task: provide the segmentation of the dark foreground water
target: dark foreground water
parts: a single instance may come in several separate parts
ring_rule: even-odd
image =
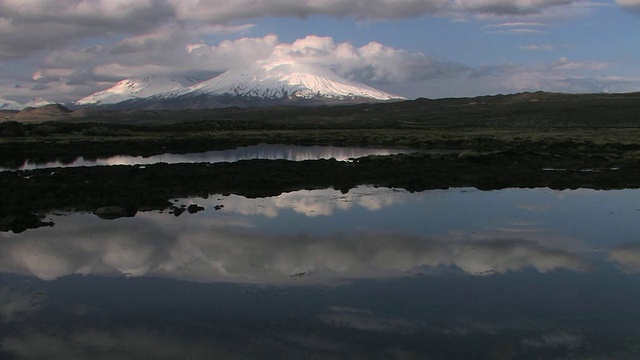
[[[197,204],[206,208],[197,214],[139,213],[137,217],[107,221],[90,214],[50,216],[57,225],[16,234],[0,233],[0,359],[510,359],[640,359],[640,190],[600,191],[586,190],[512,189],[488,192],[471,189],[454,189],[419,193],[362,187],[345,194],[333,190],[301,191],[259,200],[230,195],[178,200],[177,205]]]
[[[373,155],[388,155],[413,152],[408,149],[392,149],[322,146],[304,146],[290,145],[261,144],[233,149],[196,153],[176,154],[170,153],[145,157],[140,156],[120,155],[97,159],[78,157],[74,157],[63,160],[47,161],[41,161],[27,160],[22,164],[10,168],[0,167],[0,171],[9,170],[27,170],[47,168],[92,166],[127,165],[145,165],[161,163],[173,164],[178,163],[214,163],[256,159],[302,161],[306,160],[333,159],[340,161],[348,161],[355,158]]]

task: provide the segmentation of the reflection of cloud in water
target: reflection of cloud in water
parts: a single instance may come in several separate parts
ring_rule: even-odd
[[[180,359],[191,358],[195,359],[216,358],[233,358],[233,354],[225,350],[223,346],[212,344],[211,341],[205,342],[195,342],[184,339],[168,338],[164,335],[145,330],[127,330],[115,333],[110,333],[102,331],[90,331],[70,333],[59,336],[43,333],[36,333],[20,336],[16,335],[3,339],[1,346],[4,351],[15,355],[22,359],[62,359],[66,360],[75,359]]]
[[[107,274],[114,273],[132,275],[143,275],[148,272],[150,266],[163,255],[154,252],[165,250],[167,244],[171,243],[173,236],[166,234],[152,222],[141,219],[125,219],[116,227],[90,215],[76,215],[71,223],[59,227],[59,232],[54,228],[47,231],[36,231],[22,235],[14,242],[4,238],[6,234],[0,235],[0,271],[32,275],[44,280],[51,280],[71,274]],[[84,225],[77,227],[79,221]]]
[[[324,323],[332,326],[349,328],[363,331],[384,332],[389,332],[405,334],[410,334],[415,332],[419,329],[419,324],[406,319],[400,318],[382,317],[365,310],[336,307],[331,307],[328,312],[320,315],[320,320]]]
[[[532,338],[523,340],[523,345],[530,347],[537,348],[552,348],[554,349],[563,347],[573,349],[580,347],[583,341],[583,336],[563,331],[561,332],[556,332],[552,333],[544,334],[539,338]]]
[[[41,303],[46,294],[42,292],[32,291],[28,291],[11,289],[7,287],[0,288],[0,319],[5,322],[11,322],[16,320],[20,315],[41,310]]]
[[[384,188],[358,187],[343,195],[340,191],[331,189],[300,191],[284,193],[276,197],[253,199],[233,195],[224,198],[225,210],[239,213],[245,215],[259,215],[274,218],[283,210],[292,210],[297,213],[310,217],[321,216],[330,216],[337,210],[349,210],[355,207],[361,207],[371,211],[379,210],[388,206],[405,203],[411,201],[417,201],[421,199],[420,194],[411,194],[405,191],[395,191]],[[221,202],[214,199],[205,200],[201,199],[197,202],[210,208]]]
[[[200,331],[215,329],[213,333],[186,334],[180,333],[180,329],[170,331],[139,328],[110,331],[100,329],[70,332],[58,331],[54,334],[47,332],[27,332],[0,339],[0,346],[5,354],[9,354],[21,359],[74,360],[101,359],[158,359],[270,359],[388,359],[385,353],[396,349],[393,344],[385,344],[384,348],[377,347],[369,348],[370,344],[364,343],[353,344],[332,334],[312,334],[275,331],[270,333],[255,332],[247,329],[206,324]]]
[[[554,207],[550,204],[521,204],[517,206],[519,207],[517,208],[521,209],[534,212],[545,212],[550,210]]]
[[[614,263],[619,266],[623,270],[628,272],[635,273],[640,272],[640,243],[631,243],[612,249],[609,254],[608,260]]]
[[[148,219],[122,219],[117,226],[86,215],[82,229],[75,228],[76,223],[57,225],[57,231],[34,231],[21,235],[19,241],[10,241],[0,236],[0,272],[25,274],[48,280],[72,274],[155,276],[202,282],[228,282],[266,284],[294,284],[327,283],[348,279],[382,278],[404,276],[404,272],[423,267],[455,267],[469,274],[502,273],[530,268],[543,272],[561,268],[576,270],[585,269],[585,264],[578,256],[564,250],[546,247],[536,242],[500,239],[473,241],[454,239],[437,239],[406,235],[364,232],[347,232],[329,236],[315,237],[304,234],[271,236],[226,228],[192,229],[186,233],[175,233]]]

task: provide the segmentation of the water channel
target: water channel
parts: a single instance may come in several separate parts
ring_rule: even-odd
[[[145,157],[141,156],[120,155],[97,159],[78,157],[71,158],[64,161],[60,160],[50,161],[37,161],[29,160],[12,168],[0,167],[0,171],[13,170],[27,170],[47,168],[66,167],[124,165],[146,165],[160,163],[174,164],[179,163],[214,163],[256,159],[302,161],[306,160],[333,159],[340,161],[348,161],[355,158],[373,155],[388,155],[413,152],[409,149],[391,149],[369,148],[325,146],[310,146],[262,144],[232,149],[197,153],[175,154],[169,153]]]
[[[344,359],[576,359],[635,358],[640,356],[640,238],[640,190],[597,191],[586,189],[559,191],[544,188],[489,191],[466,188],[411,193],[401,190],[361,186],[344,194],[333,189],[289,192],[276,197],[251,199],[235,195],[175,200],[176,206],[196,204],[206,209],[197,213],[142,212],[133,218],[103,220],[92,214],[49,214],[56,226],[31,230],[18,234],[0,232],[0,358],[16,359],[199,358],[281,359],[293,358]]]

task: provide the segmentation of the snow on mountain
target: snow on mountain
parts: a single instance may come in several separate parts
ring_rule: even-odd
[[[26,108],[30,107],[33,108],[37,108],[42,107],[48,105],[55,104],[57,103],[53,102],[47,100],[40,97],[36,98],[34,98],[28,102],[24,104],[21,108]]]
[[[148,77],[134,78],[122,80],[112,87],[103,91],[98,92],[79,100],[74,103],[79,106],[92,105],[104,105],[115,104],[131,100],[147,98],[157,94],[179,90],[199,82],[200,81],[189,77],[180,77],[176,76],[170,77],[150,76]]]
[[[0,99],[0,110],[21,110],[23,107],[23,105],[19,103],[14,101],[1,98]]]
[[[104,105],[125,109],[166,109],[211,108],[229,106],[269,106],[286,103],[320,104],[329,102],[334,103],[339,102],[350,103],[374,101],[402,100],[403,98],[342,77],[325,67],[287,60],[259,62],[242,68],[235,68],[209,80],[198,83],[189,78],[177,78],[148,77],[123,80],[111,88],[91,95],[75,102],[77,106],[96,105]]]
[[[232,69],[214,78],[179,91],[161,96],[166,98],[184,96],[237,96],[264,99],[316,99],[351,100],[359,98],[384,101],[404,98],[375,89],[364,84],[348,80],[322,66],[288,62],[265,62],[242,68]]]

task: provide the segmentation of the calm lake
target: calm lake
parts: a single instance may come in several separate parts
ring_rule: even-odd
[[[383,149],[325,146],[303,146],[291,145],[259,144],[233,149],[198,153],[176,154],[165,154],[146,157],[138,156],[121,155],[100,159],[88,159],[83,157],[71,158],[66,161],[48,161],[42,162],[27,160],[25,163],[11,169],[0,167],[0,171],[9,170],[26,170],[61,167],[100,166],[117,165],[146,165],[160,163],[214,163],[256,159],[297,161],[327,159],[333,158],[339,161],[347,161],[351,159],[372,155],[388,155],[413,152],[413,150],[405,149]]]
[[[184,359],[215,358],[250,359],[625,359],[640,358],[640,190],[595,191],[591,190],[510,189],[486,192],[470,188],[428,191],[419,193],[362,186],[344,194],[333,189],[289,192],[276,197],[252,199],[234,195],[176,200],[176,206],[196,204],[206,209],[197,213],[142,212],[133,218],[103,220],[92,214],[50,214],[54,227],[31,230],[18,234],[0,232],[0,359]]]

